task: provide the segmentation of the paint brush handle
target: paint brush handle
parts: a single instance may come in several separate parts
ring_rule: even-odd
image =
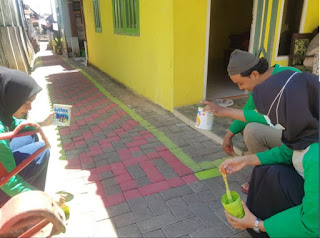
[[[226,190],[227,198],[229,203],[233,202],[230,190],[228,185],[227,178],[225,173],[222,174],[223,178],[224,182],[225,182]]]

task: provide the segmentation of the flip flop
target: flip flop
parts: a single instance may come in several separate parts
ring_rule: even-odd
[[[215,103],[219,105],[219,106],[226,107],[232,106],[234,103],[234,101],[230,99],[222,100],[224,99],[217,99],[213,101]]]
[[[248,194],[249,189],[245,189],[242,185],[241,187],[241,191],[246,194]]]

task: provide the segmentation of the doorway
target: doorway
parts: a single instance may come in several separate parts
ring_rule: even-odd
[[[249,51],[250,34],[253,12],[253,4],[254,0],[243,0],[239,1],[229,0],[211,0],[210,28],[208,56],[208,69],[207,78],[206,97],[207,99],[228,98],[247,94],[247,92],[239,89],[237,85],[232,82],[227,73],[227,66],[231,52],[235,49],[239,49]]]

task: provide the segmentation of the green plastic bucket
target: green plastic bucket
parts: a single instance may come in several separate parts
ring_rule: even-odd
[[[245,214],[242,206],[241,199],[238,193],[234,191],[231,191],[231,194],[233,202],[229,203],[228,204],[227,194],[224,194],[221,199],[222,204],[225,210],[231,215],[238,218],[242,218]]]

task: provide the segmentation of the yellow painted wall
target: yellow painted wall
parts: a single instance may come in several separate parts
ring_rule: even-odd
[[[319,26],[319,0],[309,0],[307,9],[305,22],[303,30],[304,33],[309,33],[313,32],[314,29]]]
[[[112,4],[112,0],[100,0],[100,5],[102,33],[96,33],[94,27],[93,5],[91,0],[84,0],[84,10],[89,57],[89,62],[130,88],[134,91],[148,98],[154,102],[169,110],[173,110],[173,4],[171,0],[140,0],[140,36],[130,36],[114,34],[113,21]]]
[[[174,103],[174,107],[191,104],[199,103],[203,96],[203,79],[204,75],[205,53],[206,29],[206,24],[207,0],[173,0],[174,26]]]
[[[174,107],[190,104],[197,103],[203,98],[203,84],[205,56],[206,22],[207,0],[140,0],[140,36],[133,36],[117,35],[113,33],[112,0],[100,0],[100,5],[102,33],[96,33],[94,29],[94,21],[92,0],[84,0],[84,12],[86,24],[89,58],[89,62],[138,93],[167,109],[172,111]]]

